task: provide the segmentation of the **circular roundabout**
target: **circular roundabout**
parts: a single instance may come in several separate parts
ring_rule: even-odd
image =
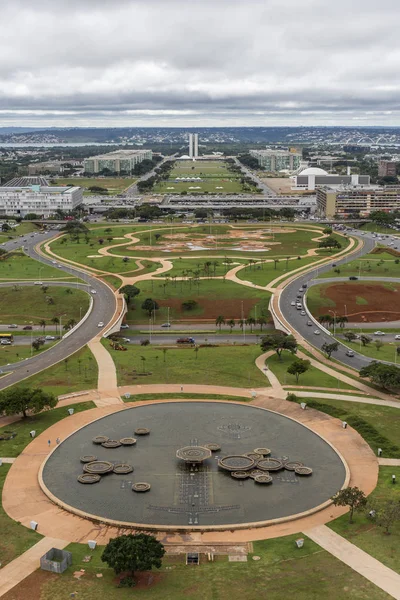
[[[260,526],[275,520],[292,519],[317,510],[328,503],[331,497],[346,484],[347,470],[342,458],[332,446],[309,428],[286,416],[264,409],[237,403],[192,401],[188,402],[165,402],[143,405],[116,412],[92,422],[71,434],[50,454],[41,469],[40,485],[51,500],[69,511],[91,519],[111,524],[161,529],[197,528],[218,529]],[[136,431],[151,429],[151,435],[141,435],[134,445],[107,446],[103,440],[131,440]],[[96,445],[96,461],[82,464],[82,458],[92,458],[93,441]]]

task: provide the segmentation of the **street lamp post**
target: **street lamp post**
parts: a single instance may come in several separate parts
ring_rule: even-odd
[[[330,312],[334,315],[333,328],[333,334],[335,337],[336,333],[336,315],[337,315],[336,311],[329,310],[329,312]]]

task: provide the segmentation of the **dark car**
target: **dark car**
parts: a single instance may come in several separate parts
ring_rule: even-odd
[[[349,279],[350,280],[354,281],[359,279],[358,278],[357,276],[350,276]]]
[[[23,330],[31,330],[33,329],[31,325],[27,325],[23,327]]]

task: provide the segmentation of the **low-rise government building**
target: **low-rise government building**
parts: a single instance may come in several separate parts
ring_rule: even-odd
[[[331,218],[335,217],[348,218],[368,217],[371,212],[376,211],[380,211],[389,212],[400,209],[400,186],[392,186],[382,187],[374,186],[364,187],[356,186],[352,187],[346,186],[332,188],[328,186],[317,189],[317,215],[324,217]]]
[[[25,217],[28,214],[34,214],[46,218],[51,216],[58,210],[68,212],[78,207],[82,202],[83,197],[82,188],[78,187],[62,187],[35,185],[29,185],[27,186],[4,186],[0,187],[0,215],[15,216]]]
[[[370,175],[364,175],[346,173],[346,175],[336,174],[331,174],[323,169],[316,167],[310,167],[305,169],[293,177],[294,185],[292,186],[292,190],[297,191],[306,190],[313,191],[321,187],[328,186],[337,186],[350,185],[354,186],[363,185],[370,186]]]
[[[142,149],[140,150],[118,150],[108,153],[87,158],[84,162],[84,172],[92,174],[97,174],[106,171],[110,173],[124,174],[128,175],[132,173],[135,165],[146,159],[151,160],[152,158],[152,151],[147,149]]]

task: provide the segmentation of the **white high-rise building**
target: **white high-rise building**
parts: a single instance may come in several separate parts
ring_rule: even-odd
[[[0,216],[4,215],[19,216],[23,217],[30,213],[46,218],[54,214],[57,209],[67,212],[73,210],[82,203],[83,195],[82,187],[64,187],[33,185],[29,186],[6,186],[0,187]]]
[[[189,133],[189,158],[194,159],[198,158],[198,134],[196,133]]]

